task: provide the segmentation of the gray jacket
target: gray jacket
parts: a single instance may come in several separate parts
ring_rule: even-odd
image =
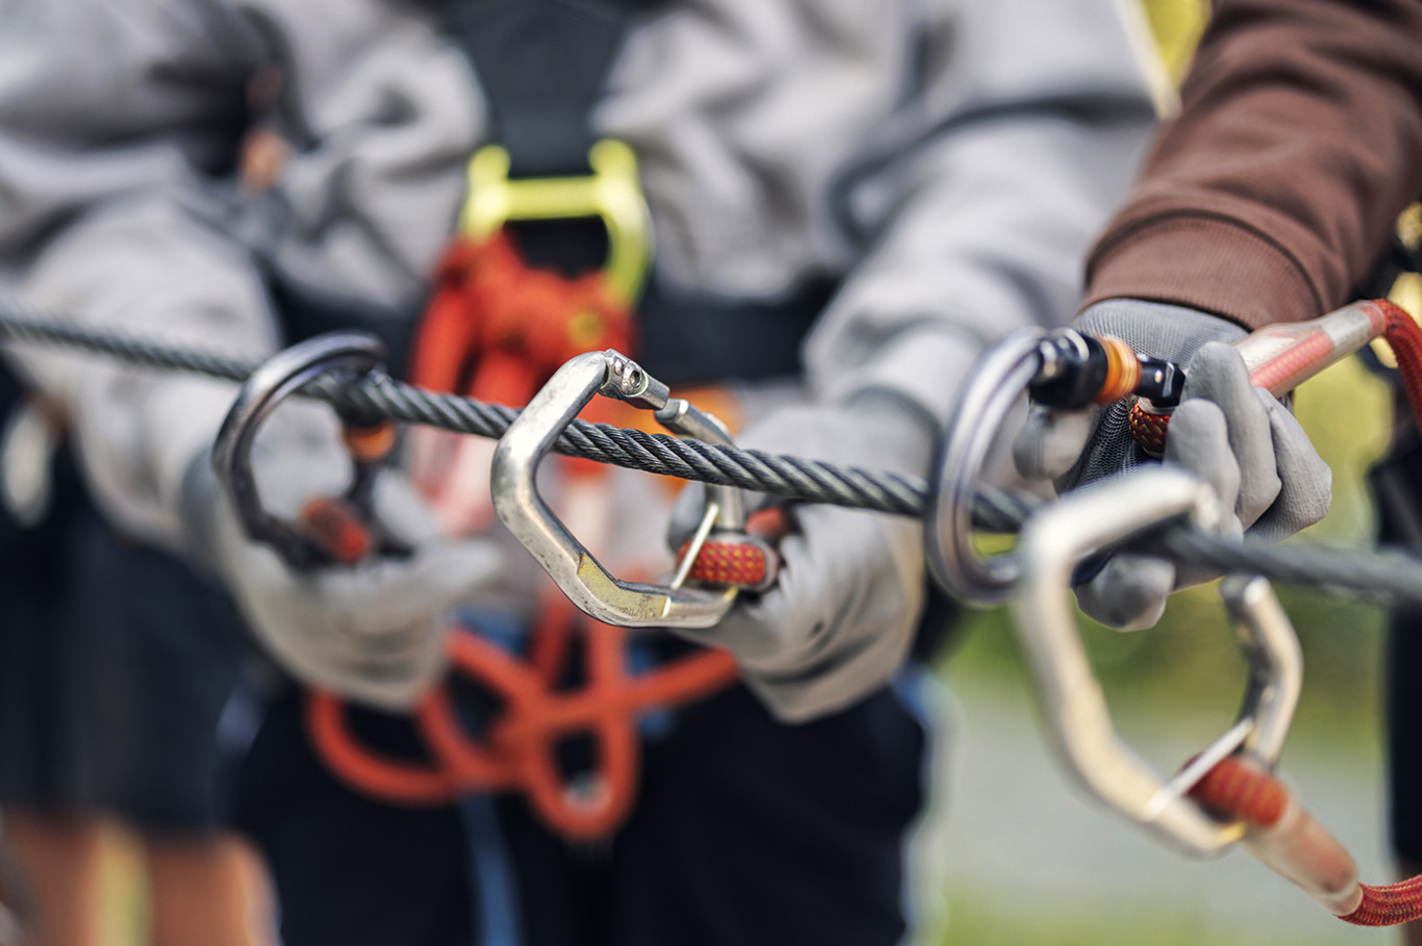
[[[887,388],[941,423],[964,370],[982,346],[1017,326],[1065,322],[1078,300],[1080,261],[1094,232],[1126,190],[1151,123],[1153,109],[1124,0],[682,0],[657,7],[634,26],[594,117],[599,130],[636,148],[658,240],[657,273],[667,283],[737,298],[772,299],[826,273],[846,280],[805,348],[813,394],[834,399],[872,388]],[[398,308],[416,299],[461,205],[464,163],[483,138],[484,104],[473,72],[417,3],[385,0],[0,0],[0,289],[89,320],[246,354],[275,348],[279,336],[259,274],[264,265],[327,295]],[[232,389],[180,376],[128,372],[101,361],[30,353],[23,367],[68,410],[89,476],[107,512],[127,531],[178,546],[184,538],[177,502],[183,471],[210,442]],[[236,157],[250,77],[276,56],[287,71],[281,109],[305,134],[275,193],[256,199],[235,184]]]

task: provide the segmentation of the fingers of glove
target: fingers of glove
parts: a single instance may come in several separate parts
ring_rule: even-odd
[[[1201,347],[1189,364],[1181,409],[1192,400],[1201,399],[1213,402],[1223,411],[1227,422],[1228,447],[1236,459],[1239,472],[1238,494],[1231,506],[1248,527],[1274,503],[1281,486],[1275,459],[1268,414],[1249,379],[1248,370],[1237,350],[1218,342],[1212,342]],[[1169,441],[1175,440],[1178,409],[1171,421]]]
[[[315,497],[340,495],[349,483],[351,471],[349,455],[342,444],[339,423],[333,411],[327,405],[293,400],[279,407],[258,431],[252,447],[252,467],[263,506],[274,515],[289,519],[296,518],[306,502]]]
[[[795,455],[805,459],[864,466],[895,472],[923,475],[933,452],[936,431],[928,418],[891,397],[866,396],[852,404],[817,404],[782,407],[766,414],[737,438],[738,446],[772,453]]]
[[[1064,475],[1074,467],[1090,439],[1102,410],[1098,405],[1079,411],[1059,411],[1040,405],[1033,405],[1022,430],[1013,443],[1013,461],[1019,473],[1029,479],[1056,479]]]
[[[1228,422],[1222,409],[1210,400],[1192,399],[1181,403],[1171,418],[1164,456],[1165,461],[1185,468],[1208,483],[1219,498],[1224,509],[1233,511],[1239,498],[1241,474],[1237,456],[1231,448]]]
[[[911,635],[885,635],[862,639],[835,652],[819,665],[795,673],[781,674],[742,668],[742,680],[779,721],[787,723],[801,723],[850,706],[890,679],[905,660],[912,642]]]
[[[1250,534],[1277,541],[1287,537],[1321,520],[1331,504],[1331,470],[1315,449],[1294,415],[1267,391],[1255,389],[1269,416],[1271,437],[1281,484],[1280,492],[1274,503],[1249,529]]]
[[[372,503],[374,514],[391,538],[405,545],[416,548],[442,539],[443,532],[428,505],[408,477],[397,470],[381,470],[375,481],[372,493]]]
[[[895,671],[908,647],[924,595],[920,529],[916,523],[827,507],[808,507],[798,513],[800,531],[781,541],[782,568],[775,587],[761,596],[743,598],[717,627],[696,634],[701,641],[730,649],[777,716],[800,719],[849,703],[883,682]]]
[[[1163,614],[1166,598],[1176,584],[1176,570],[1172,563],[1159,559],[1122,552],[1113,556],[1096,576],[1077,590],[1078,603],[1082,611],[1099,623],[1122,630],[1138,630],[1153,626]]]
[[[230,574],[235,594],[251,629],[283,667],[303,681],[389,710],[410,706],[424,685],[436,675],[441,661],[438,627],[429,621],[407,625],[378,636],[361,633],[351,625],[348,608],[333,609],[326,597],[313,588],[311,579],[291,573],[277,555],[265,547],[248,544],[236,565],[239,570]]]
[[[327,608],[333,620],[352,633],[378,635],[410,623],[438,617],[458,603],[476,594],[500,575],[504,558],[494,543],[478,538],[463,541],[420,545],[409,559],[380,558],[350,569],[325,569],[289,588],[288,593],[312,598],[312,606]]]

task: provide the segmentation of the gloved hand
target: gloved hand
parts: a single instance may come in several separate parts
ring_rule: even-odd
[[[304,682],[389,711],[409,709],[442,671],[444,619],[451,608],[485,588],[501,571],[501,554],[486,540],[448,541],[406,477],[388,469],[377,477],[372,501],[374,516],[390,537],[414,550],[408,558],[373,557],[354,566],[333,566],[304,574],[293,572],[271,548],[248,541],[225,497],[217,489],[207,453],[195,458],[185,485],[184,506],[197,549],[228,586],[256,637],[282,667]],[[277,515],[292,517],[311,498],[339,494],[349,477],[349,466],[331,418],[314,418],[310,411],[324,408],[293,403],[283,406],[259,434],[252,461],[264,506]]]
[[[1244,336],[1245,330],[1220,318],[1188,308],[1134,300],[1111,300],[1088,308],[1073,325],[1083,331],[1117,336],[1142,353],[1187,365],[1182,401],[1170,421],[1164,461],[1181,465],[1211,484],[1233,516],[1225,530],[1279,540],[1323,518],[1331,500],[1331,473],[1292,414],[1268,392],[1251,386],[1242,357],[1228,344]],[[1053,477],[1059,493],[1126,470],[1148,460],[1126,428],[1127,403],[1061,413],[1035,405],[1013,447],[1018,471],[1030,478]],[[1124,629],[1148,628],[1159,619],[1170,591],[1215,578],[1218,573],[1196,568],[1180,568],[1161,560],[1119,552],[1077,592],[1081,610],[1102,623]]]
[[[742,594],[726,618],[710,629],[677,631],[701,643],[728,648],[740,664],[744,681],[780,719],[797,722],[847,706],[889,679],[909,650],[926,591],[921,524],[915,520],[823,505],[792,506],[793,531],[780,542],[781,569],[774,587],[762,594]],[[873,469],[924,475],[934,448],[935,429],[897,402],[877,397],[846,406],[789,407],[768,415],[737,439],[738,446]],[[705,490],[692,483],[677,501],[671,533],[676,548],[701,518]]]

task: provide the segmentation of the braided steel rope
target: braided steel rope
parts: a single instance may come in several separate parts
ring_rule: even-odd
[[[769,493],[793,499],[924,519],[930,506],[930,485],[921,478],[857,468],[575,420],[557,441],[556,452],[640,471]],[[1422,607],[1422,561],[1404,555],[1297,545],[1281,546],[1256,540],[1229,541],[1180,525],[1170,525],[1127,543],[1129,548],[1182,562],[1257,573],[1276,580],[1309,585],[1333,593]],[[241,382],[259,366],[258,361],[159,343],[119,331],[89,327],[5,298],[0,298],[0,341],[58,346],[119,359],[135,366],[178,371]],[[500,438],[520,412],[516,409],[423,389],[380,375],[327,374],[312,381],[301,392],[345,410],[489,438]],[[1043,500],[1029,494],[1015,494],[983,487],[974,499],[974,524],[993,532],[1014,533]]]
[[[772,493],[809,502],[826,503],[921,518],[927,507],[928,485],[921,479],[724,446],[575,420],[556,443],[558,453],[646,472]],[[342,409],[407,423],[424,424],[455,432],[498,439],[519,414],[517,409],[423,389],[380,375],[356,376],[332,374],[313,379],[301,392]],[[259,362],[152,342],[120,331],[91,328],[0,298],[0,337],[12,341],[56,345],[119,358],[137,366],[186,372],[241,382],[257,368]]]

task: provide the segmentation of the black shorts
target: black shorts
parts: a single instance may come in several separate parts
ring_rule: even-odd
[[[217,828],[226,809],[223,775],[229,770],[218,743],[219,721],[240,680],[243,645],[241,625],[229,600],[172,556],[124,541],[107,526],[84,492],[72,463],[62,455],[53,468],[53,497],[46,519],[34,528],[20,528],[0,506],[0,654],[0,802],[54,814],[101,812],[116,815],[145,831],[188,834]]]
[[[1386,650],[1387,700],[1387,748],[1391,838],[1394,854],[1414,865],[1422,864],[1422,716],[1422,631],[1422,616],[1414,614],[1394,614],[1390,617]]]
[[[257,841],[274,873],[286,946],[348,945],[467,946],[471,943],[540,946],[775,946],[808,942],[823,946],[891,946],[904,936],[904,843],[924,799],[925,735],[915,716],[887,689],[849,710],[799,726],[777,724],[747,691],[738,687],[678,713],[669,731],[646,745],[640,799],[628,823],[609,841],[593,846],[568,843],[545,829],[516,797],[475,795],[458,807],[400,808],[371,801],[334,780],[313,757],[303,731],[298,697],[287,697],[272,705],[239,778],[237,825]],[[405,720],[362,712],[356,726],[388,750],[412,742]]]
[[[1390,616],[1385,654],[1387,755],[1390,837],[1394,854],[1415,864],[1422,863],[1422,755],[1422,685],[1422,614],[1395,610]],[[1379,540],[1383,545],[1402,547],[1412,555],[1422,554],[1422,535],[1417,534],[1422,512],[1422,446],[1414,432],[1402,433],[1388,455],[1375,466],[1369,477],[1378,506]]]

